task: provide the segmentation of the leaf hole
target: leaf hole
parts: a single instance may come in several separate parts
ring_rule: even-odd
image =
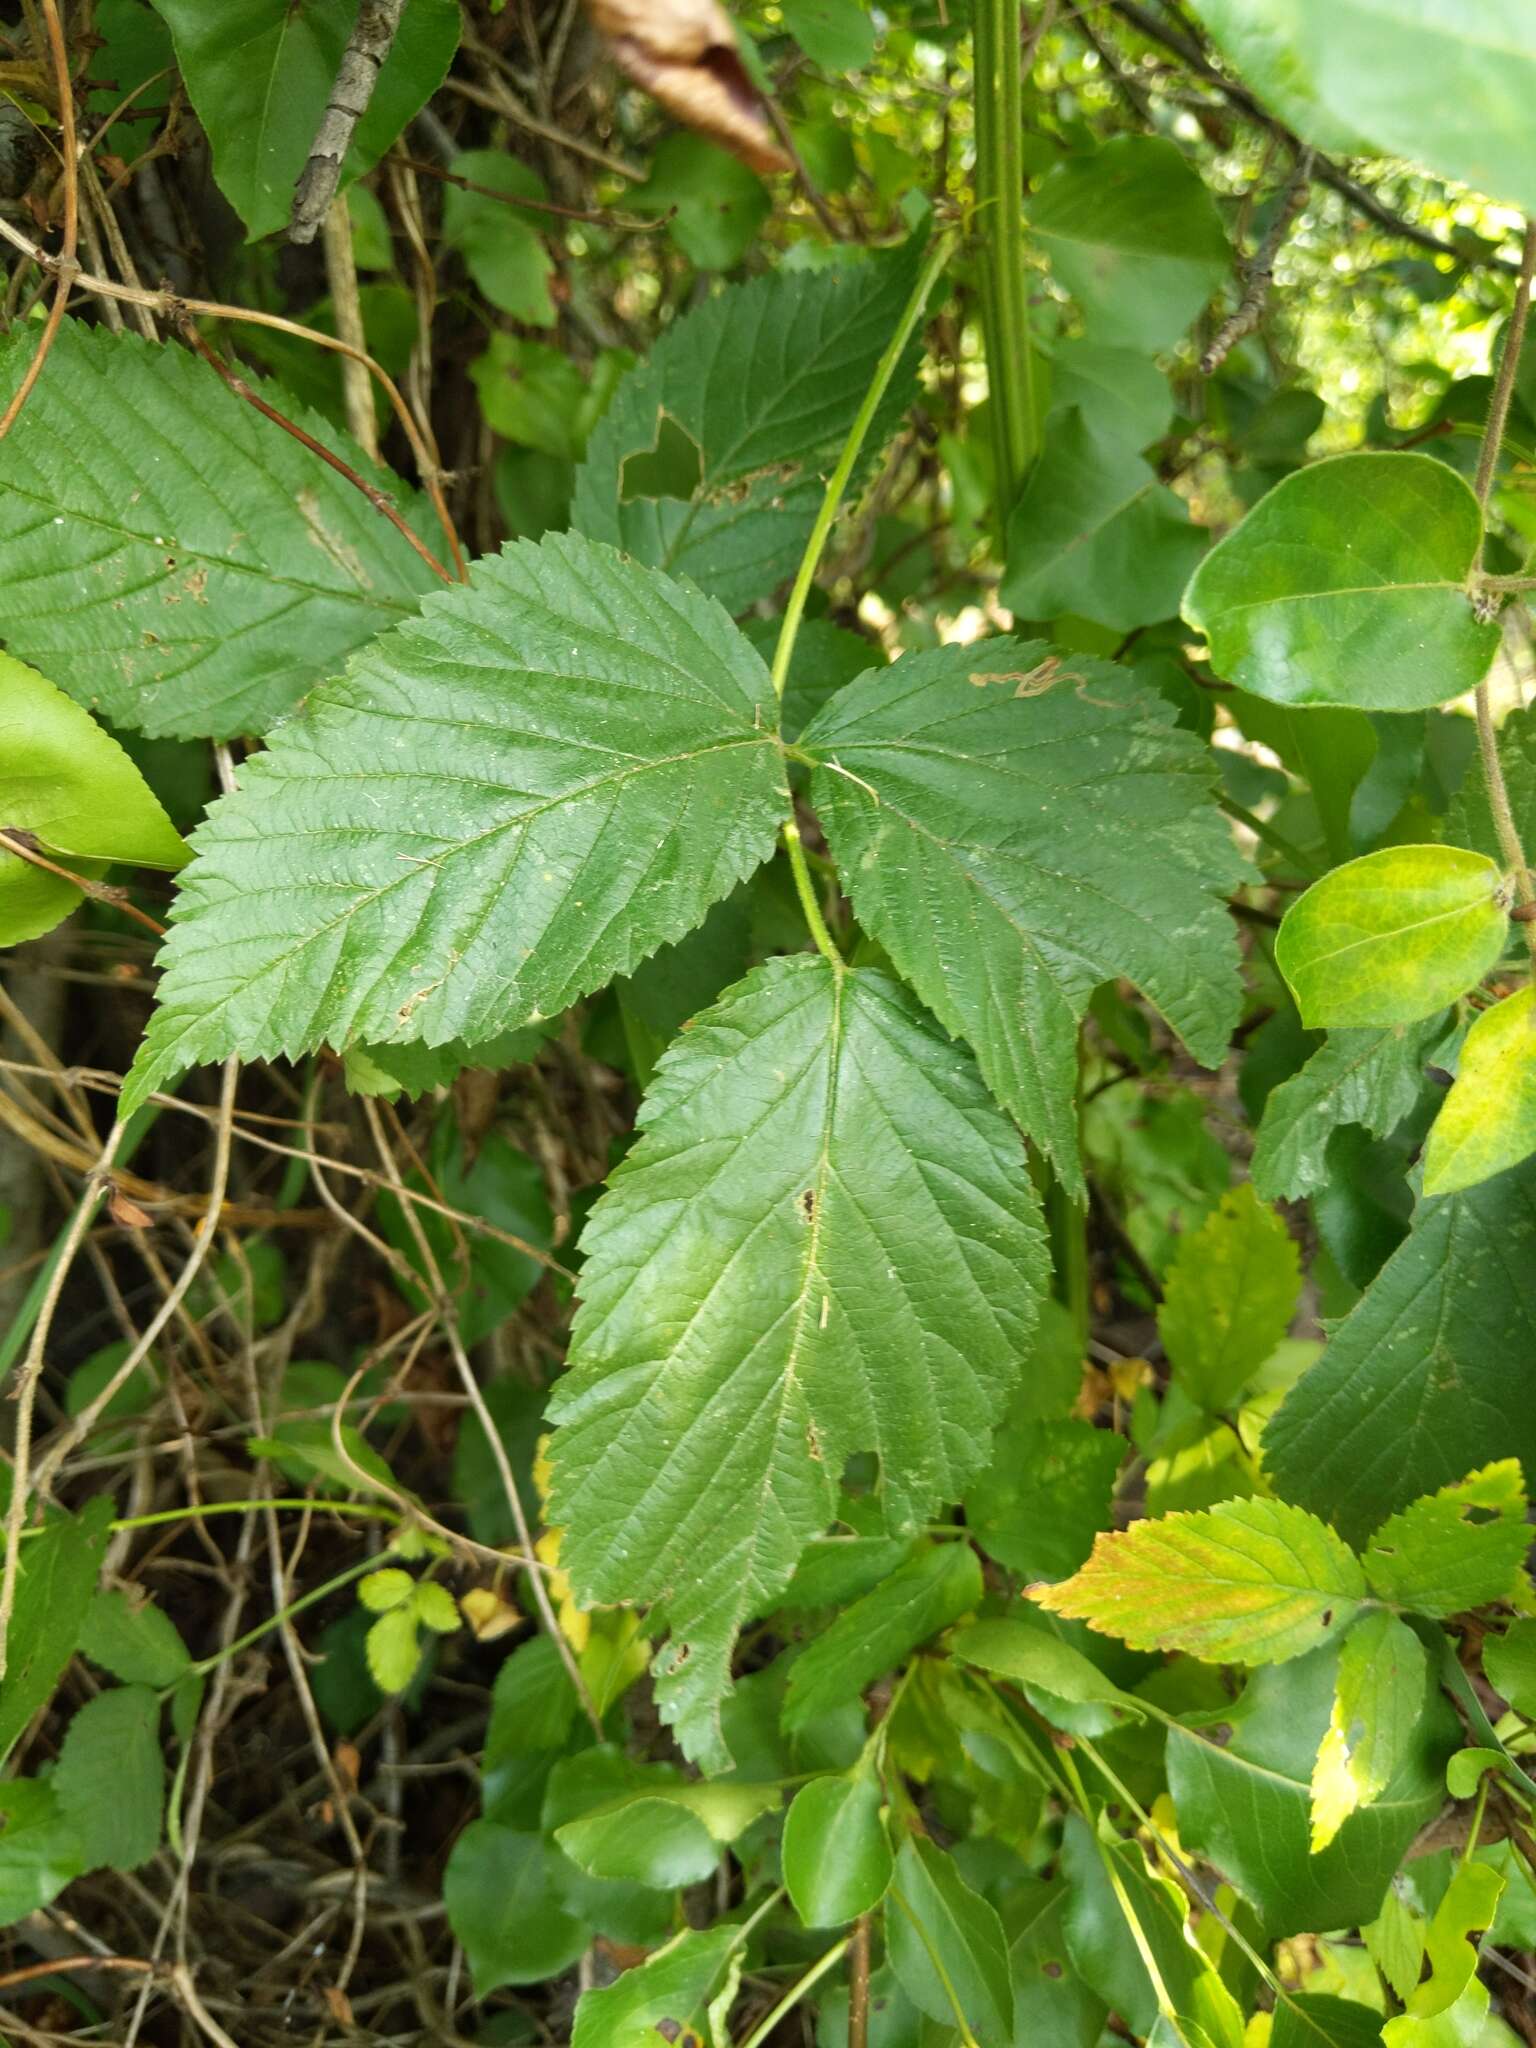
[[[1470,1505],[1463,1508],[1461,1518],[1464,1522],[1473,1526],[1482,1526],[1501,1519],[1497,1511],[1484,1506]]]

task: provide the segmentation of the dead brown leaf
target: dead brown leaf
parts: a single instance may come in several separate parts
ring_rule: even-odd
[[[731,22],[716,0],[586,0],[590,16],[609,42],[620,69],[681,121],[762,173],[787,170],[791,164],[775,138],[762,98],[742,63]]]

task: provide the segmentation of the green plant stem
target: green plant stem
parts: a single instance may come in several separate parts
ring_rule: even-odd
[[[1259,815],[1229,797],[1222,796],[1217,799],[1219,808],[1290,862],[1303,875],[1316,879],[1321,872],[1316,862],[1291,840]]]
[[[782,701],[801,619],[823,553],[870,428],[902,356],[922,318],[935,283],[948,262],[954,246],[955,232],[945,227],[936,231],[897,327],[881,357],[830,478],[795,579],[781,625],[771,668],[775,696]]]
[[[975,213],[984,351],[987,365],[995,475],[995,503],[1000,524],[1005,521],[1037,452],[1035,370],[1024,259],[1022,124],[1021,0],[976,0],[973,21],[973,60],[976,138]]]
[[[399,1510],[390,1506],[304,1497],[206,1502],[132,1517],[116,1518],[107,1525],[112,1532],[132,1531],[227,1514],[247,1514],[267,1510],[308,1510],[398,1523],[402,1519]],[[23,1531],[22,1541],[45,1533],[44,1526]]]
[[[836,1966],[849,1948],[851,1937],[845,1937],[815,1961],[790,1988],[764,2019],[741,2044],[739,2048],[759,2048],[770,2039],[779,2022],[793,2009],[823,1975]]]
[[[981,2048],[970,2027],[961,2002],[943,1962],[920,1917],[913,1909],[894,1883],[889,1894],[913,1928],[926,1952],[930,1963],[951,2006],[963,2048]]]
[[[1452,1642],[1438,1625],[1406,1614],[1405,1619],[1424,1643],[1439,1671],[1442,1685],[1461,1708],[1477,1745],[1498,1752],[1503,1759],[1505,1772],[1519,1788],[1522,1796],[1536,1803],[1536,1782],[1524,1770],[1498,1736],[1476,1692],[1461,1665]]]
[[[840,972],[845,964],[826,923],[815,889],[798,825],[791,819],[785,821],[781,830],[799,900],[817,949]]]
[[[1536,221],[1526,222],[1520,268],[1511,314],[1503,336],[1500,357],[1487,417],[1474,488],[1485,515],[1490,500],[1527,325],[1536,266]],[[1497,837],[1518,903],[1528,906],[1536,901],[1536,894],[1499,757],[1498,735],[1487,678],[1477,684],[1475,703],[1480,760]],[[1528,922],[1522,927],[1532,959],[1536,963],[1536,926]]]
[[[217,1652],[193,1664],[175,1681],[179,1685],[190,1676],[204,1676],[298,1614],[326,1599],[349,1584],[380,1567],[393,1553],[393,1546],[386,1546],[383,1550],[364,1559],[274,1613],[258,1625]],[[176,1690],[172,1685],[166,1692]]]

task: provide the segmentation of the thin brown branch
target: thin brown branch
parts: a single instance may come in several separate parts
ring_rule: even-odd
[[[0,420],[0,441],[8,434],[25,405],[40,376],[63,319],[75,268],[79,228],[79,178],[73,86],[57,0],[41,0],[59,105],[64,211],[62,242],[55,290],[38,344],[17,389]]]
[[[133,904],[126,890],[77,873],[43,854],[28,834],[17,830],[0,828],[0,849],[71,884],[86,896],[120,911],[158,936],[164,936],[167,927]]]
[[[1310,147],[1300,151],[1267,230],[1246,269],[1244,288],[1237,308],[1223,324],[1199,360],[1200,373],[1210,377],[1237,343],[1255,330],[1263,316],[1273,283],[1274,264],[1294,219],[1304,208],[1308,200],[1315,153]]]
[[[661,230],[675,214],[675,207],[645,218],[625,216],[601,209],[576,207],[508,191],[472,180],[433,163],[397,151],[390,154],[389,162],[455,188],[486,197],[512,208],[525,209],[581,223],[599,225],[616,232],[647,233]]]

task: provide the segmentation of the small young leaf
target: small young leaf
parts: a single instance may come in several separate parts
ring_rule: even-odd
[[[1069,612],[1121,633],[1176,615],[1182,591],[1206,547],[1205,531],[1191,524],[1185,502],[1163,484],[1134,448],[1112,440],[1095,416],[1073,407],[1056,416],[1047,429],[1043,450],[1008,521],[1005,571],[998,594],[1019,618],[1047,620]]]
[[[417,1583],[408,1572],[397,1568],[385,1568],[369,1574],[358,1583],[358,1597],[362,1605],[374,1614],[381,1614],[403,1606],[410,1601]]]
[[[1266,1199],[1299,1199],[1324,1187],[1328,1179],[1326,1156],[1329,1138],[1341,1126],[1361,1125],[1375,1138],[1385,1137],[1413,1110],[1425,1080],[1425,1070],[1450,1027],[1437,1012],[1415,1024],[1391,1029],[1332,1032],[1297,1074],[1274,1089],[1267,1098],[1251,1165],[1254,1187]]]
[[[801,743],[818,758],[812,793],[859,918],[946,1027],[972,1044],[990,1088],[1074,1186],[1080,1182],[1076,1117],[1077,1027],[1096,985],[1121,974],[1135,980],[1204,1062],[1220,1061],[1231,1033],[1239,991],[1235,937],[1222,899],[1245,871],[1212,798],[1210,759],[1190,734],[1173,730],[1171,708],[1115,665],[1033,643],[1003,639],[909,656],[846,687],[807,727]]]
[[[1466,583],[1482,546],[1482,517],[1469,485],[1447,464],[1417,453],[1356,453],[1333,457],[1283,478],[1199,566],[1184,599],[1184,616],[1208,640],[1216,673],[1254,694],[1280,703],[1408,712],[1443,703],[1480,683],[1499,645],[1499,625],[1475,615]]]
[[[1379,1527],[1364,1547],[1363,1563],[1373,1591],[1385,1600],[1439,1620],[1483,1605],[1515,1598],[1525,1583],[1523,1566],[1530,1539],[1526,1523],[1527,1504],[1520,1463],[1508,1457],[1411,1504]]]
[[[559,1860],[539,1834],[519,1831],[482,1819],[467,1827],[454,1845],[443,1876],[443,1899],[450,1928],[464,1948],[476,1997],[483,1998],[504,1985],[532,1984],[565,1972],[589,1944],[590,1928],[563,1908],[554,1870]]]
[[[1424,1953],[1425,1922],[1404,1899],[1395,1884],[1387,1892],[1378,1917],[1363,1926],[1361,1931],[1368,1953],[1396,1998],[1403,2003],[1420,1978]]]
[[[913,2002],[933,2019],[953,2025],[958,2010],[980,2042],[1004,2042],[1012,2039],[1012,1989],[1002,1928],[995,1910],[964,1881],[952,1859],[926,1840],[909,1837],[900,1850],[886,1910],[886,1930],[890,1957],[900,1983]]]
[[[8,436],[0,530],[7,566],[6,645],[120,726],[158,734],[221,738],[266,730],[354,649],[410,613],[436,579],[415,552],[350,483],[238,397],[188,351],[69,320],[61,328],[46,369]],[[429,544],[443,544],[422,501],[328,424],[277,393],[279,405],[308,433],[395,499]],[[12,399],[33,357],[40,329],[26,321],[0,347],[0,398]],[[136,442],[125,446],[119,429],[125,414],[138,422]]]
[[[686,1930],[611,1985],[583,1993],[576,2011],[570,2048],[654,2048],[658,2041],[675,2043],[680,2048],[690,2040],[702,2040],[706,2008],[725,1979],[741,1936],[741,1929],[726,1924],[709,1930]]]
[[[1483,1640],[1483,1669],[1490,1683],[1515,1711],[1528,1720],[1536,1722],[1536,1620],[1520,1619],[1511,1623],[1502,1636],[1488,1635]]]
[[[1426,1954],[1431,1974],[1410,1993],[1406,2002],[1409,2017],[1427,2020],[1450,2010],[1472,1981],[1478,1963],[1478,1947],[1469,1937],[1490,1927],[1505,1881],[1503,1875],[1490,1865],[1473,1860],[1460,1864],[1431,1920],[1426,1935]]]
[[[1345,863],[1312,886],[1287,912],[1276,940],[1275,956],[1309,1028],[1409,1025],[1438,1011],[1477,985],[1501,954],[1508,926],[1498,865],[1479,854],[1446,846],[1397,846]]]
[[[125,1683],[146,1685],[161,1690],[176,1683],[189,1668],[192,1660],[175,1625],[164,1610],[148,1599],[137,1599],[121,1589],[103,1589],[94,1594],[80,1630],[79,1649],[86,1656]]]
[[[846,1775],[815,1778],[796,1794],[785,1821],[781,1853],[785,1885],[797,1913],[807,1927],[837,1926],[871,1910],[886,1892],[894,1864],[881,1815],[881,1786],[874,1773],[855,1771]]]
[[[1030,206],[1030,232],[1044,250],[1058,279],[1079,302],[1090,340],[1152,355],[1175,344],[1231,268],[1231,255],[1212,198],[1194,168],[1172,140],[1159,136],[1116,136],[1090,154],[1070,157],[1057,164],[1042,182]]]
[[[1409,1235],[1330,1339],[1320,1361],[1293,1387],[1263,1434],[1264,1465],[1273,1483],[1285,1496],[1328,1516],[1350,1540],[1362,1540],[1384,1517],[1492,1460],[1517,1455],[1536,1477],[1536,1403],[1510,1399],[1509,1333],[1536,1328],[1536,1262],[1509,1249],[1536,1244],[1536,1166],[1529,1162],[1493,1180],[1419,1206]]]
[[[1425,1156],[1424,1194],[1448,1194],[1499,1174],[1536,1153],[1536,984],[1527,984],[1474,1019],[1462,1046],[1456,1079],[1430,1133]]]
[[[445,1634],[454,1633],[460,1625],[460,1616],[452,1596],[447,1588],[433,1581],[415,1582],[413,1605],[418,1620],[434,1633]]]
[[[806,1543],[833,1521],[844,1464],[855,1449],[879,1449],[882,1510],[893,1533],[910,1531],[985,1462],[995,1417],[1026,1356],[1041,1268],[1036,1208],[1020,1147],[965,1055],[947,1043],[890,978],[804,955],[767,962],[699,1019],[663,1059],[640,1115],[646,1132],[618,1170],[588,1225],[572,1366],[554,1392],[552,1521],[564,1530],[561,1557],[579,1597],[593,1603],[666,1599],[673,1640],[658,1662],[664,1713],[696,1759],[723,1762],[718,1713],[736,1629],[774,1604]],[[750,1288],[722,1284],[740,1271],[750,1245]]]
[[[978,1621],[958,1631],[948,1644],[957,1659],[1019,1685],[1048,1721],[1092,1735],[1145,1717],[1139,1702],[1110,1681],[1086,1656],[1043,1626],[1011,1617]],[[1097,1709],[1094,1727],[1086,1726],[1082,1714],[1063,1710]]]
[[[0,1783],[0,1926],[9,1926],[48,1904],[87,1867],[84,1848],[73,1823],[64,1813],[52,1783],[22,1778]]]
[[[1318,1750],[1312,1778],[1311,1847],[1314,1854],[1328,1847],[1350,1815],[1380,1797],[1407,1759],[1424,1706],[1426,1661],[1423,1645],[1406,1623],[1379,1609],[1362,1616],[1346,1634],[1340,1652],[1336,1692],[1329,1727]]]
[[[1135,1523],[1123,1533],[1099,1536],[1088,1563],[1070,1581],[1030,1591],[1037,1604],[1120,1637],[1134,1648],[1186,1651],[1208,1662],[1281,1663],[1309,1651],[1350,1625],[1368,1591],[1359,1562],[1330,1527],[1301,1509],[1258,1498],[1233,1501],[1206,1512],[1179,1513]]]
[[[105,1691],[79,1709],[68,1725],[52,1781],[63,1813],[72,1824],[82,1845],[86,1869],[102,1866],[128,1871],[152,1857],[160,1842],[165,1784],[165,1767],[159,1739],[160,1703],[156,1693],[145,1685],[128,1685]]]
[[[159,1005],[121,1105],[125,1114],[159,1081],[197,1061],[417,1038],[439,1044],[541,1020],[685,931],[769,854],[786,798],[767,669],[718,608],[698,592],[569,535],[513,545],[369,649],[278,732],[200,829],[165,953]]]
[[[1199,1229],[1183,1239],[1167,1274],[1157,1328],[1181,1391],[1212,1414],[1232,1407],[1253,1375],[1285,1336],[1301,1289],[1299,1252],[1280,1216],[1259,1202],[1250,1184],[1233,1189]]]
[[[549,216],[508,205],[487,193],[450,186],[444,193],[443,239],[460,252],[476,285],[489,303],[527,325],[552,327],[557,317],[548,284],[556,269],[539,230],[549,227]],[[455,154],[450,167],[452,175],[512,197],[546,198],[545,182],[533,168],[501,150],[473,150]],[[564,355],[558,358],[579,393],[584,387],[574,365]],[[499,433],[508,431],[488,402],[484,407],[488,421]],[[580,450],[563,447],[552,452],[574,455]],[[493,343],[503,338],[493,332]]]
[[[783,1715],[783,1727],[791,1734],[859,1695],[876,1677],[900,1664],[919,1645],[981,1602],[984,1589],[977,1555],[964,1541],[935,1544],[900,1566],[871,1591],[842,1610],[827,1629],[796,1658],[789,1675]]]
[[[404,1692],[415,1676],[421,1661],[416,1618],[412,1605],[408,1603],[390,1609],[380,1615],[367,1631],[366,1652],[369,1673],[381,1691],[390,1694]]]

